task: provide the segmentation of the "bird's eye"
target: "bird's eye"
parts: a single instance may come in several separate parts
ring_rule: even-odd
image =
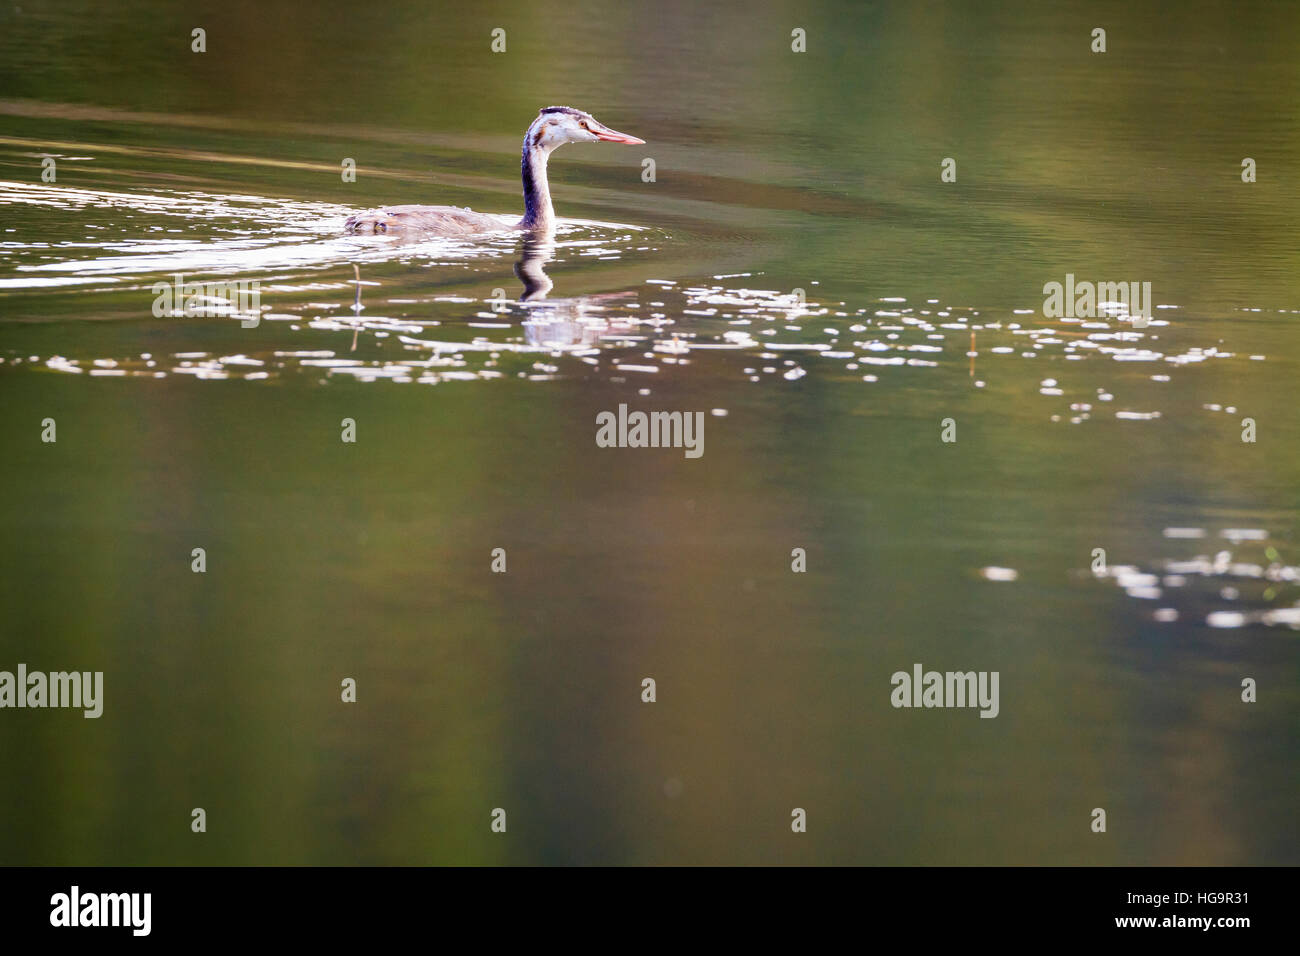
[[[589,131],[589,127],[586,121],[580,121],[580,124],[583,129]]]

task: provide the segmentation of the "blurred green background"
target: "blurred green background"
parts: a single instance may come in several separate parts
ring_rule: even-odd
[[[41,155],[60,156],[57,187],[89,195],[75,204],[0,188],[0,668],[104,670],[105,713],[0,710],[0,862],[12,864],[461,863],[1296,864],[1297,654],[1295,630],[1257,622],[1297,603],[1297,426],[1300,7],[1273,3],[921,4],[279,3],[22,3],[0,8],[0,181],[39,184]],[[712,316],[681,289],[726,286],[792,344],[888,340],[892,301],[1002,327],[982,332],[972,368],[966,332],[899,335],[943,348],[926,367],[859,367],[800,353],[804,377],[783,378],[785,353],[692,351],[689,364],[662,363],[646,341],[602,340],[598,368],[561,354],[552,379],[506,378],[423,387],[285,371],[258,382],[94,378],[48,371],[46,359],[325,349],[348,355],[352,333],[309,327],[314,315],[350,316],[349,257],[332,251],[274,268],[264,300],[302,323],[154,319],[145,289],[170,270],[139,263],[94,272],[96,261],[166,240],[216,249],[227,231],[284,245],[336,230],[339,208],[411,201],[518,210],[518,142],[538,107],[571,104],[648,141],[634,150],[574,147],[551,162],[558,213],[647,227],[608,259],[563,249],[550,269],[556,300],[579,308],[621,294],[631,317],[671,323],[650,336],[722,341],[739,309]],[[473,327],[494,287],[518,294],[510,254],[392,255],[366,266],[368,310],[433,325],[440,340],[521,342],[524,311],[512,306],[505,331]],[[1041,286],[1065,277],[1150,281],[1164,321],[1141,341],[1156,363],[1049,345],[1038,356],[1006,325],[1043,326]],[[913,665],[1001,672],[1001,716],[891,708],[889,677]],[[595,414],[618,406],[706,411],[705,455],[595,448]],[[1143,574],[1220,550],[1268,574],[1204,573],[1146,600],[1088,572],[1094,547]],[[252,206],[230,220],[177,216],[105,194],[241,194]],[[801,289],[819,310],[791,321],[751,292]],[[73,289],[31,285],[46,270],[96,279]],[[357,354],[382,361],[393,340],[366,337]],[[1237,610],[1248,627],[1206,627],[1209,614]],[[290,224],[266,225],[280,201],[298,203]],[[618,374],[614,362],[659,364],[655,375]],[[1016,568],[1016,582],[986,581],[985,566]],[[355,446],[338,441],[342,417],[359,422]],[[1240,702],[1241,678],[1259,681],[1259,703]],[[793,547],[808,549],[809,573],[790,573]],[[208,833],[190,833],[190,808],[206,808]],[[341,678],[358,680],[358,703],[339,702]],[[492,808],[508,810],[508,834],[489,832]],[[808,833],[790,833],[791,808],[808,810]],[[1107,808],[1109,832],[1089,832],[1092,808]],[[207,549],[207,574],[190,573],[191,548]],[[58,420],[58,444],[40,443],[44,417]],[[508,573],[489,573],[495,547],[508,550]],[[357,158],[358,182],[341,182],[341,158]],[[943,417],[958,422],[957,443],[938,441]],[[1152,421],[1116,420],[1118,410],[1162,412]],[[957,160],[957,183],[940,183],[942,158]],[[207,53],[190,52],[192,28],[207,30]],[[1258,442],[1240,441],[1244,415],[1258,422]],[[1202,528],[1201,539],[1167,538],[1168,527]],[[507,53],[489,51],[494,27],[507,30]],[[658,702],[640,702],[645,676],[657,679]],[[1107,29],[1107,53],[1089,52],[1096,26]],[[1241,182],[1242,158],[1257,160],[1258,182]],[[807,30],[807,53],[790,52],[793,28]]]

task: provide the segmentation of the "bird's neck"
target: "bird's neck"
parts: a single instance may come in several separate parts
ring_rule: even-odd
[[[547,174],[547,166],[550,150],[534,143],[533,130],[530,128],[525,138],[522,151],[521,168],[525,206],[525,213],[520,227],[527,229],[553,231],[555,220]]]

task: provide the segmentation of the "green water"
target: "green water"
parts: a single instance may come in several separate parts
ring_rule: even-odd
[[[0,11],[0,670],[103,671],[105,712],[0,708],[0,863],[467,863],[1294,864],[1298,721],[1300,252],[1299,7],[1279,4],[517,4],[23,3]],[[576,105],[647,146],[566,146],[550,162],[560,230],[552,249],[505,236],[474,243],[341,236],[348,213],[386,203],[443,203],[519,212],[519,139],[540,106]],[[1000,673],[1000,713],[891,707],[891,675],[914,666]],[[596,447],[596,415],[619,408],[703,412],[704,451]],[[1153,320],[1045,318],[1043,284],[1078,280],[1151,282]],[[154,283],[257,279],[264,313],[251,329],[230,316],[154,316]],[[807,810],[807,833],[791,833],[791,809]]]

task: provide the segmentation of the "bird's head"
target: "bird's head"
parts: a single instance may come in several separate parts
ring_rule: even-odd
[[[532,147],[549,151],[566,143],[607,142],[634,145],[644,144],[644,140],[612,129],[601,123],[588,113],[569,107],[551,106],[542,109],[527,133]]]

